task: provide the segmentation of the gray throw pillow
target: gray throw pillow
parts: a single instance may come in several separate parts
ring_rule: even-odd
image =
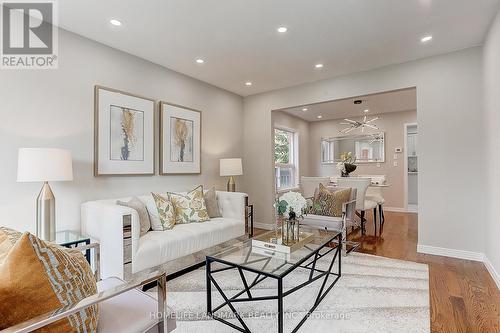
[[[215,187],[213,187],[204,194],[205,204],[209,217],[212,218],[222,217],[220,211],[216,194]]]
[[[136,197],[132,197],[129,202],[117,201],[117,204],[123,206],[132,208],[136,210],[139,216],[140,226],[140,236],[142,236],[147,233],[150,229],[151,228],[151,224],[148,212],[146,207],[142,201],[138,198]]]

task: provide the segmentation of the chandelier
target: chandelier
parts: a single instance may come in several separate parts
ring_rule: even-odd
[[[376,125],[371,123],[379,119],[379,117],[376,117],[372,119],[368,120],[367,121],[367,116],[365,115],[362,121],[357,121],[345,118],[344,121],[347,121],[339,124],[343,125],[349,125],[349,127],[342,129],[344,130],[338,131],[341,133],[346,134],[356,129],[361,128],[361,132],[364,132],[365,128],[366,127],[377,130],[380,129]]]

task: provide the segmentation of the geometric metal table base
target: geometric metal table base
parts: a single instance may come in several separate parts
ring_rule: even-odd
[[[312,307],[292,331],[296,333],[337,282],[341,276],[341,247],[337,245],[342,243],[342,234],[339,233],[332,238],[330,242],[311,251],[311,253],[296,263],[285,262],[280,266],[275,269],[275,271],[283,268],[285,265],[291,266],[281,274],[277,275],[271,274],[274,272],[265,272],[264,269],[271,259],[265,257],[249,261],[245,260],[244,264],[252,264],[261,262],[263,266],[261,270],[224,260],[220,258],[207,256],[206,260],[207,306],[207,312],[213,319],[221,322],[241,332],[251,332],[240,315],[233,306],[234,303],[243,302],[268,301],[276,300],[278,308],[278,332],[283,333],[284,327],[283,318],[284,320],[283,299],[287,296],[316,281],[322,279],[322,283]],[[230,298],[226,295],[216,279],[216,273],[227,270],[236,270],[241,279],[244,289]],[[309,269],[309,276],[308,280],[284,292],[283,289],[283,279],[290,273],[298,268]],[[278,286],[277,294],[268,296],[259,296],[257,297],[252,295],[252,288],[268,278],[276,279]],[[228,306],[235,317],[241,326],[236,325],[217,315],[217,311],[225,306]],[[323,270],[316,268],[317,261],[333,251],[335,252],[327,270]],[[213,308],[212,306],[212,284],[225,302]],[[253,281],[249,282],[242,271],[247,271],[257,274]],[[212,269],[212,262],[222,264],[222,268]],[[337,259],[338,267],[337,272],[333,272],[334,264]],[[328,246],[337,238],[336,246],[332,248]],[[246,259],[250,256],[249,252]]]

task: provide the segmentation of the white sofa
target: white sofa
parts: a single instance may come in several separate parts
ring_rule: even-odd
[[[245,235],[245,211],[247,195],[245,193],[217,191],[217,198],[222,217],[211,219],[205,222],[176,225],[172,230],[160,231],[150,231],[140,237],[140,223],[137,211],[131,208],[122,206],[116,204],[117,200],[127,201],[131,198],[121,198],[86,202],[81,205],[81,226],[82,232],[101,244],[101,274],[103,278],[115,276],[124,279],[131,273],[135,273],[197,252],[241,236]],[[151,195],[138,196],[146,205],[153,200]],[[123,232],[127,225],[131,225],[131,233]]]

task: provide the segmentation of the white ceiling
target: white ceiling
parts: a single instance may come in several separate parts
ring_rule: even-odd
[[[60,26],[73,32],[244,96],[289,86],[416,59],[482,44],[489,25],[497,10],[500,0],[268,0],[65,0],[58,1]],[[431,33],[435,38],[425,46],[420,43],[420,37]],[[116,18],[124,23],[119,29],[109,24],[109,18]],[[289,27],[288,33],[280,34],[275,29],[282,25]],[[194,62],[199,56],[207,62],[201,66]],[[324,69],[314,69],[315,63],[324,63]],[[245,81],[253,81],[251,88],[244,85]]]
[[[407,89],[364,96],[321,103],[285,109],[280,111],[282,111],[308,121],[320,121],[336,119],[340,119],[348,117],[356,119],[365,115],[370,119],[374,116],[386,113],[404,111],[417,110],[416,88]],[[362,100],[362,104],[355,105],[353,100]],[[323,117],[320,119],[316,118],[319,114]],[[366,113],[363,111],[367,109],[370,110]],[[303,111],[303,108],[307,108],[307,111]]]

